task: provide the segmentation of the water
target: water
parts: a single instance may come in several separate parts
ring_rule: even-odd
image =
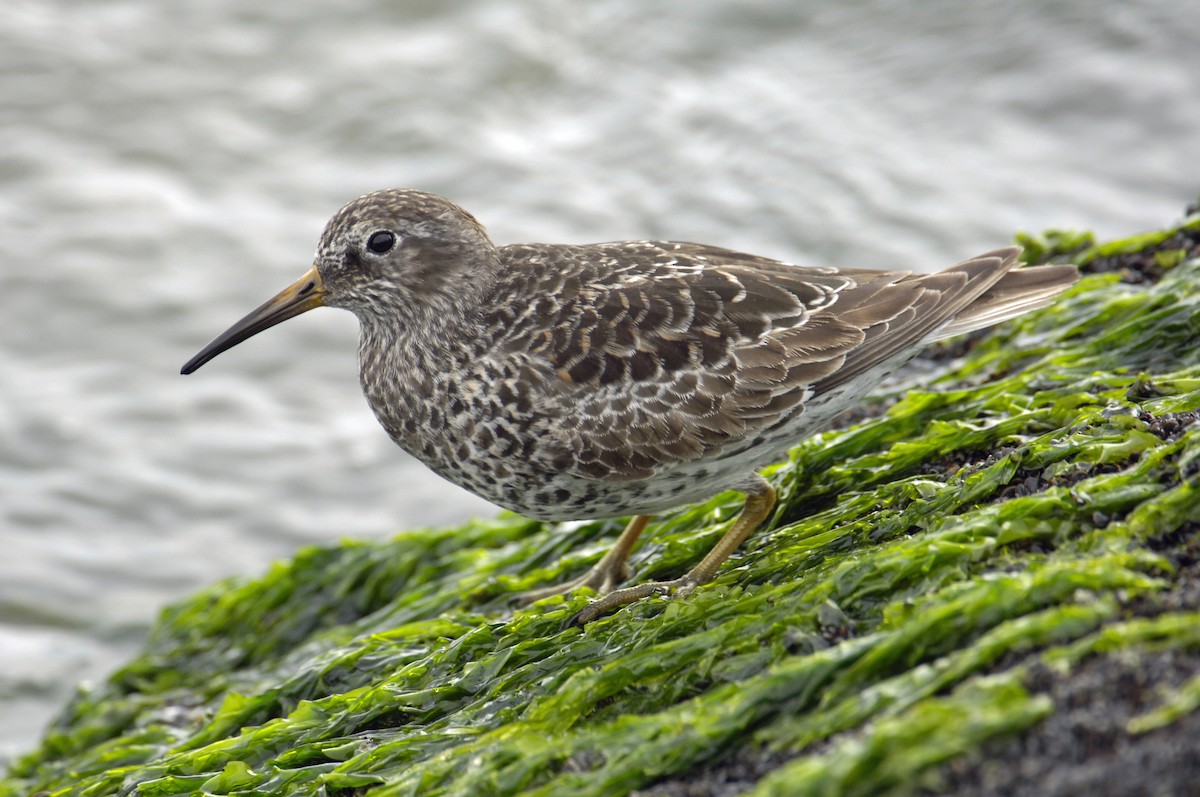
[[[284,4],[8,0],[0,26],[0,396],[0,760],[28,748],[77,682],[101,677],[137,649],[158,608],[219,577],[255,573],[304,544],[370,537],[495,511],[415,465],[379,431],[356,387],[353,317],[330,310],[310,314],[244,344],[187,379],[177,368],[208,339],[305,271],[324,220],[345,200],[377,187],[409,185],[448,194],[484,220],[498,242],[536,239],[575,242],[654,236],[705,241],[805,262],[934,268],[1007,242],[1012,231],[1066,225],[1122,235],[1170,222],[1200,188],[1199,16],[1176,3],[891,3],[553,1]]]

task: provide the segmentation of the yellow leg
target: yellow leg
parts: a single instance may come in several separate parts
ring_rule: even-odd
[[[619,583],[625,580],[629,574],[627,559],[635,544],[651,518],[649,515],[637,515],[632,518],[613,546],[600,561],[581,577],[561,584],[520,594],[516,599],[522,603],[529,603],[549,597],[566,593],[585,586],[595,589],[603,595],[608,593]]]
[[[699,586],[712,580],[721,564],[733,553],[749,534],[759,527],[773,509],[776,499],[776,493],[772,486],[757,473],[741,487],[746,496],[745,506],[733,525],[697,565],[682,577],[670,581],[650,582],[612,591],[590,604],[572,618],[568,624],[580,626],[614,610],[652,594],[672,594],[680,597],[685,596]]]

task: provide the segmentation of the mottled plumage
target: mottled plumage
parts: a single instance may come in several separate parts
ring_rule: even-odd
[[[320,304],[350,309],[362,322],[359,354],[362,389],[380,422],[395,442],[447,479],[525,516],[558,520],[654,514],[732,488],[748,493],[748,511],[714,553],[683,579],[619,590],[586,610],[581,621],[658,589],[685,591],[710,579],[720,561],[769,513],[774,493],[755,472],[845,409],[930,340],[982,328],[1045,304],[1075,279],[1074,268],[1054,266],[1015,270],[1019,249],[998,249],[934,274],[798,266],[710,246],[674,242],[638,241],[585,245],[520,244],[496,248],[474,218],[445,199],[417,191],[389,190],[366,195],[343,208],[325,227],[313,271],[210,344],[184,368],[185,373],[266,327]],[[606,591],[624,575],[624,558],[645,521],[636,519],[614,553],[578,582]]]

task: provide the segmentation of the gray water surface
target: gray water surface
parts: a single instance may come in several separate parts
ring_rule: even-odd
[[[0,539],[0,759],[29,748],[77,682],[100,678],[135,651],[159,608],[220,577],[256,573],[303,545],[455,522],[496,510],[427,472],[388,442],[357,391],[354,318],[331,310],[309,314],[240,346],[186,379],[177,370],[203,343],[305,271],[325,219],[347,199],[382,186],[414,186],[448,195],[479,216],[498,242],[663,237],[721,244],[804,263],[936,268],[1007,242],[1013,230],[1079,226],[1117,237],[1174,220],[1200,189],[1200,14],[1195,2],[752,2],[408,2],[291,3],[8,0],[0,24]]]

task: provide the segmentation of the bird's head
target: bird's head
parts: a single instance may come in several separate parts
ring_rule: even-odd
[[[466,301],[485,292],[495,276],[499,256],[482,226],[468,213],[442,197],[409,189],[388,189],[367,194],[342,207],[326,225],[310,271],[213,340],[184,366],[181,373],[188,374],[219,354],[267,328],[319,306],[340,307],[354,312],[363,323],[403,324],[424,318],[443,318],[461,309]]]

